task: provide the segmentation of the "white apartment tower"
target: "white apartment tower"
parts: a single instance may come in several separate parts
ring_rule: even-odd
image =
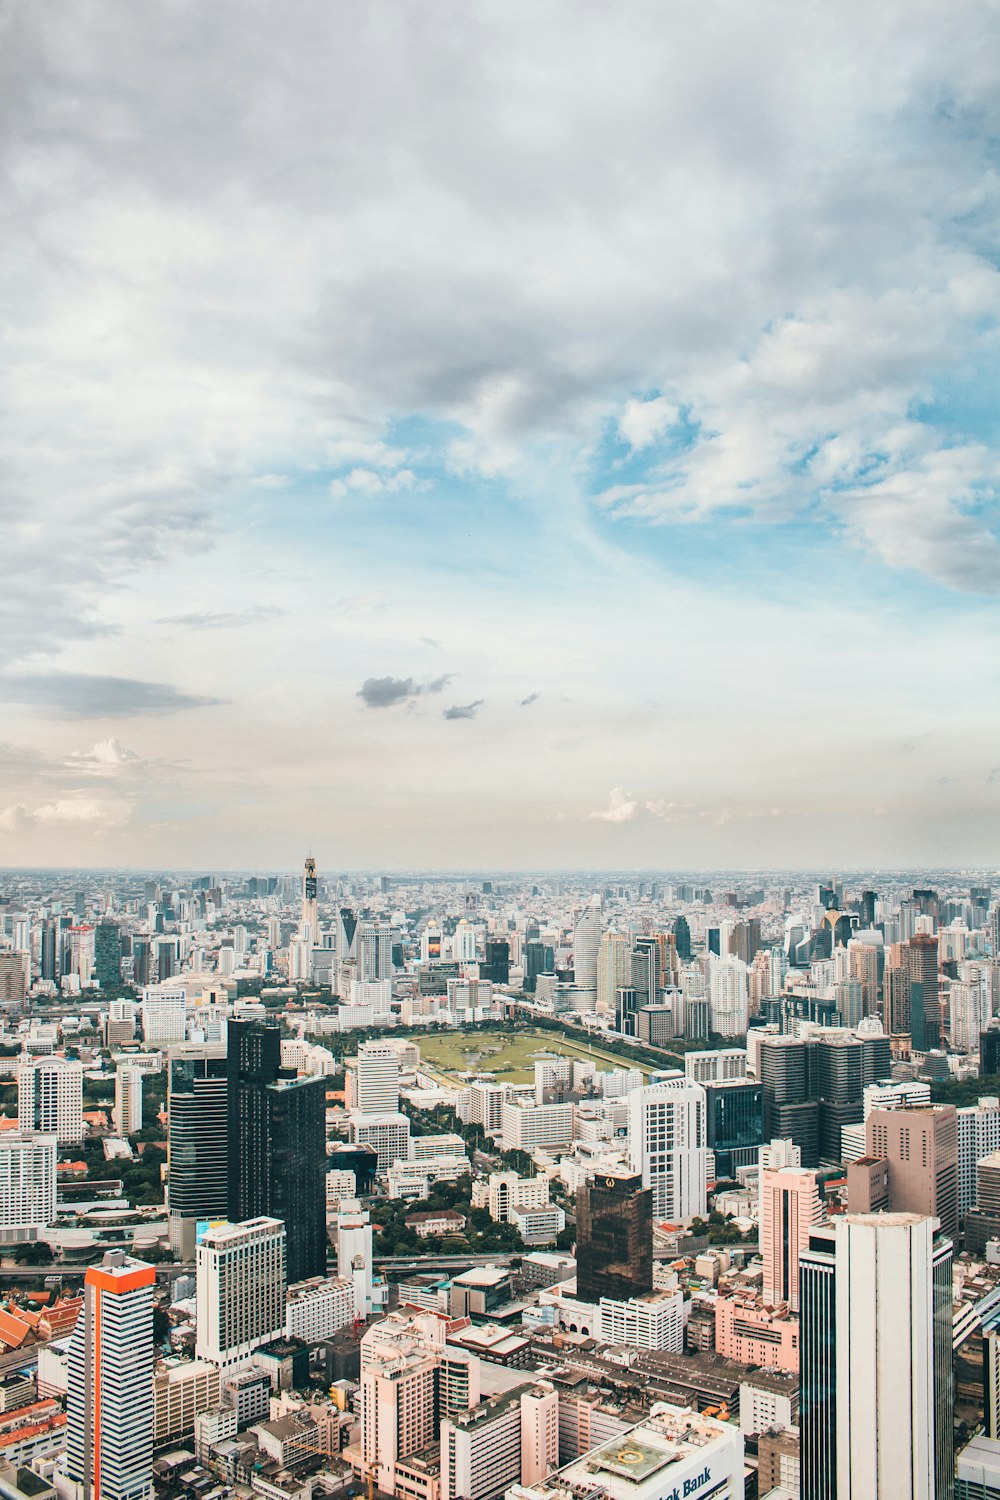
[[[594,992],[596,1004],[597,976],[597,961],[601,938],[601,896],[595,893],[577,918],[574,929],[573,964],[575,988]]]
[[[78,1061],[51,1056],[22,1063],[18,1070],[18,1126],[22,1133],[41,1132],[55,1135],[59,1145],[77,1144],[83,1139],[83,1065]]]
[[[357,1056],[357,1096],[356,1109],[363,1114],[392,1114],[399,1110],[399,1092],[400,1064],[398,1051],[389,1044],[376,1041],[370,1041],[360,1045]]]
[[[196,1355],[229,1372],[248,1364],[255,1349],[283,1334],[286,1320],[286,1228],[281,1220],[263,1217],[208,1230],[197,1250],[196,1292],[197,1320]]]
[[[707,1209],[708,1151],[706,1144],[706,1095],[703,1087],[682,1077],[639,1088],[628,1096],[629,1120],[629,1154],[632,1171],[641,1172],[643,1185],[653,1189],[653,1215],[655,1219],[681,1224],[689,1223],[695,1216],[704,1216]]]
[[[69,1478],[75,1486],[78,1500],[152,1500],[152,1480],[154,1344],[153,1323],[154,1267],[118,1252],[109,1252],[101,1265],[88,1268],[85,1279],[84,1302],[71,1338],[69,1361],[67,1444]]]
[[[35,1134],[7,1131],[0,1133],[0,1244],[12,1244],[39,1239],[44,1229],[56,1220],[56,1168],[57,1142],[55,1134]]]
[[[115,1127],[119,1135],[123,1137],[135,1134],[142,1130],[143,1122],[142,1093],[142,1074],[140,1070],[126,1065],[118,1068],[115,1075],[115,1095],[114,1118]]]
[[[165,1046],[183,1043],[186,1038],[186,991],[181,984],[162,984],[144,987],[142,995],[141,1020],[144,1040],[148,1046]]]

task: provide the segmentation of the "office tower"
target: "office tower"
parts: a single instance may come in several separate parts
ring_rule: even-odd
[[[863,986],[857,978],[846,978],[838,981],[833,985],[832,994],[837,1009],[841,1017],[844,1026],[850,1028],[856,1027],[866,1013]]]
[[[117,1068],[115,1075],[115,1090],[114,1123],[118,1134],[123,1137],[139,1133],[143,1127],[142,1084],[142,1073],[140,1069],[124,1065]]]
[[[653,1196],[651,1188],[643,1187],[641,1174],[621,1175],[600,1173],[578,1189],[576,1201],[576,1227],[577,1296],[584,1302],[598,1304],[602,1297],[624,1300],[649,1294],[653,1288],[653,1257],[652,1236]]]
[[[390,923],[368,921],[357,924],[355,943],[356,975],[359,982],[366,983],[392,979],[393,970],[392,955],[392,929]]]
[[[195,1259],[195,1229],[197,1222],[225,1219],[228,1215],[228,1100],[227,1059],[223,1050],[183,1045],[172,1050],[168,1062],[168,1178],[167,1189],[172,1245],[181,1260]]]
[[[974,1254],[983,1254],[989,1241],[1000,1238],[1000,1149],[984,1157],[976,1163],[976,1181],[975,1204],[965,1216],[965,1249]]]
[[[676,1081],[662,1082],[635,1090],[628,1096],[629,1118],[629,1157],[632,1170],[641,1174],[643,1186],[653,1189],[653,1218],[683,1225],[706,1213],[708,1157],[705,1120],[705,1090],[680,1076]]]
[[[30,975],[30,954],[26,951],[0,952],[0,1001],[19,1006],[26,997]]]
[[[629,986],[631,971],[630,957],[631,951],[631,939],[626,933],[608,932],[603,936],[598,950],[596,968],[597,1008],[606,1011],[615,1010],[615,998],[618,990]]]
[[[509,985],[509,943],[505,940],[490,940],[485,943],[485,951],[484,962],[480,964],[480,978],[485,979],[496,985]]]
[[[57,924],[53,921],[45,921],[42,925],[40,940],[40,977],[45,980],[54,981],[59,977],[58,966],[58,943]]]
[[[400,1070],[399,1053],[392,1045],[378,1041],[371,1041],[362,1044],[358,1049],[356,1067],[357,1096],[355,1108],[364,1114],[395,1113],[399,1108],[399,1088]]]
[[[952,1244],[946,1237],[935,1240],[933,1221],[924,1215],[897,1213],[846,1216],[836,1220],[832,1231],[816,1231],[801,1259],[800,1373],[801,1500],[950,1500],[953,1493]]]
[[[18,1070],[18,1127],[21,1132],[39,1132],[55,1135],[60,1146],[79,1143],[83,1137],[83,1067],[79,1061],[50,1056],[22,1063]]]
[[[915,1109],[872,1110],[865,1123],[867,1156],[888,1162],[890,1202],[893,1210],[938,1217],[944,1234],[954,1235],[958,1228],[958,1128],[954,1106],[929,1106]]]
[[[904,964],[910,981],[910,1029],[914,1051],[926,1051],[938,1046],[940,1041],[940,1014],[938,980],[938,939],[928,934],[917,933],[903,947]]]
[[[748,918],[735,924],[729,937],[728,950],[729,954],[749,966],[761,946],[761,924],[759,918]]]
[[[229,1224],[208,1229],[197,1248],[196,1294],[197,1314],[196,1357],[207,1360],[225,1371],[235,1370],[249,1363],[255,1349],[283,1334],[286,1314],[286,1227],[277,1219],[262,1216],[239,1224]]]
[[[144,1040],[148,1046],[165,1046],[183,1043],[186,1035],[186,991],[182,985],[165,985],[153,984],[144,987],[142,995],[141,1021]]]
[[[229,1218],[236,1223],[266,1215],[283,1220],[287,1233],[287,1269],[289,1281],[298,1281],[325,1274],[327,1242],[325,1224],[325,1079],[321,1076],[300,1078],[280,1065],[280,1028],[255,1021],[232,1021],[228,1027],[227,1057],[228,1063]]]
[[[763,1090],[763,1139],[792,1139],[799,1146],[805,1166],[816,1166],[819,1160],[819,1109],[815,1091],[813,1050],[806,1041],[786,1036],[769,1036],[760,1041],[758,1071]]]
[[[878,1009],[884,953],[882,943],[867,942],[854,937],[847,944],[850,967],[850,976],[861,985],[862,1015],[874,1014]],[[858,1024],[854,1021],[847,1024]]]
[[[524,989],[527,994],[535,993],[537,986],[537,979],[540,974],[554,972],[554,950],[549,946],[537,940],[525,942],[523,953],[524,975]]]
[[[300,926],[300,934],[305,941],[318,943],[319,932],[318,909],[318,888],[315,859],[310,856],[305,860],[302,882],[302,896]]]
[[[100,922],[95,929],[95,965],[94,976],[102,990],[113,989],[119,985],[121,980],[121,967],[122,947],[120,927],[114,922]]]
[[[980,1064],[980,1075],[994,1076],[1000,1073],[1000,1025],[994,1021],[980,1035],[979,1042]]]
[[[689,962],[691,957],[691,937],[689,923],[685,917],[680,916],[675,919],[672,930],[675,938],[677,955],[679,961],[683,963]]]
[[[573,953],[574,981],[577,988],[594,992],[596,1001],[597,977],[597,957],[601,941],[601,897],[596,893],[577,918],[574,929]]]
[[[808,1248],[810,1233],[823,1221],[824,1213],[817,1173],[796,1167],[781,1167],[773,1169],[762,1169],[760,1176],[760,1241],[763,1259],[763,1277],[762,1294],[765,1302],[773,1306],[785,1302],[793,1313],[799,1311],[799,1262],[802,1252]]]
[[[948,989],[948,1003],[950,1015],[950,1034],[951,1046],[957,1050],[972,1052],[978,1050],[981,1035],[990,1018],[990,997],[981,979],[970,982],[952,982]]]
[[[54,1223],[56,1216],[56,1166],[57,1144],[55,1135],[0,1131],[0,1244],[15,1244],[42,1238],[45,1228]]]
[[[749,983],[746,963],[734,956],[710,960],[709,969],[709,995],[712,1032],[721,1036],[745,1036],[749,1022]]]
[[[154,1357],[153,1321],[154,1268],[117,1250],[105,1254],[102,1264],[86,1269],[83,1304],[71,1337],[69,1353],[67,1444],[67,1472],[81,1500],[152,1500],[153,1395]]]
[[[706,1144],[715,1158],[715,1180],[735,1179],[738,1169],[756,1163],[759,1149],[763,1142],[762,1112],[763,1108],[763,1089],[761,1083],[744,1078],[730,1078],[702,1082],[706,1099]]]
[[[475,926],[463,917],[457,923],[452,937],[451,950],[453,960],[462,964],[476,962],[478,949],[477,942],[477,932]]]

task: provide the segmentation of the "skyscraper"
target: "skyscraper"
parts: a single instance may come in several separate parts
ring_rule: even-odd
[[[934,1238],[933,1220],[911,1213],[845,1215],[828,1231],[816,1231],[801,1259],[800,1415],[802,1500],[947,1500],[953,1495],[953,1418],[951,1241]]]
[[[285,1327],[286,1261],[286,1237],[284,1224],[274,1218],[263,1217],[208,1229],[197,1249],[196,1293],[197,1305],[196,1356],[210,1361],[223,1370],[236,1370],[249,1362],[255,1349],[281,1335]]]
[[[706,1142],[705,1092],[702,1087],[682,1077],[633,1090],[628,1096],[629,1118],[629,1157],[632,1170],[640,1174],[643,1186],[653,1189],[652,1210],[655,1219],[681,1224],[706,1213],[708,1157]]]
[[[117,1068],[115,1075],[115,1090],[114,1123],[118,1134],[124,1137],[142,1131],[143,1114],[142,1095],[142,1071],[138,1068],[122,1065]]]
[[[763,1298],[769,1304],[787,1303],[792,1311],[799,1311],[799,1258],[808,1246],[810,1233],[823,1220],[823,1208],[819,1192],[817,1174],[800,1168],[761,1169],[760,1206],[760,1240],[763,1259]]]
[[[55,1135],[5,1131],[0,1134],[0,1244],[15,1244],[41,1238],[46,1227],[54,1223],[56,1216],[56,1166],[57,1144]]]
[[[18,1070],[18,1127],[23,1132],[39,1131],[55,1135],[60,1145],[76,1144],[82,1140],[84,1127],[82,1106],[83,1068],[81,1062],[56,1056],[49,1056],[23,1063]]]
[[[168,1176],[167,1192],[172,1246],[182,1260],[195,1259],[195,1231],[197,1222],[227,1218],[229,1185],[227,1059],[224,1050],[184,1045],[171,1049],[168,1065]]]
[[[229,1218],[236,1223],[265,1215],[283,1220],[287,1233],[287,1278],[294,1282],[325,1274],[327,1251],[325,1216],[325,1078],[296,1076],[293,1070],[280,1067],[280,1028],[255,1021],[232,1021],[228,1028]]]
[[[596,1002],[597,977],[597,957],[601,939],[601,897],[596,893],[577,918],[574,929],[573,959],[574,963],[574,979],[576,988],[594,992]]]
[[[395,1113],[399,1107],[400,1075],[399,1051],[389,1043],[376,1041],[363,1042],[359,1048],[356,1061],[356,1079],[357,1095],[355,1107],[364,1114]]]
[[[79,1487],[80,1500],[150,1500],[152,1493],[153,1398],[154,1351],[153,1318],[154,1268],[119,1251],[107,1252],[101,1265],[87,1268],[83,1304],[71,1338],[69,1360],[67,1446],[69,1476]]]
[[[953,1235],[958,1231],[958,1130],[956,1109],[949,1105],[932,1105],[921,1108],[873,1109],[865,1122],[867,1156],[888,1162],[890,1202],[893,1210],[929,1215],[939,1218],[944,1234]]]
[[[653,1208],[653,1190],[643,1187],[641,1174],[621,1175],[600,1173],[578,1190],[576,1202],[577,1236],[576,1255],[578,1296],[585,1302],[598,1304],[602,1297],[623,1300],[648,1294],[653,1290],[652,1218]]]
[[[120,984],[122,947],[120,927],[114,922],[101,922],[96,927],[94,937],[95,963],[94,976],[102,990],[113,989]]]
[[[318,889],[315,859],[311,856],[305,860],[302,884],[302,897],[300,935],[306,941],[317,945],[319,928],[318,917]]]

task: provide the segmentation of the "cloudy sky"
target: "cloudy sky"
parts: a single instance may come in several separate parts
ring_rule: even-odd
[[[1000,845],[1000,578],[997,385],[1000,12],[991,0],[842,0],[833,6],[791,1],[469,0],[163,0],[147,5],[10,0],[0,19],[2,166],[0,428],[0,864],[293,865],[310,844],[323,867],[643,867],[997,862]]]

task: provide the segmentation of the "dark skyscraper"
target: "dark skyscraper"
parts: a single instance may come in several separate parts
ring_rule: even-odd
[[[691,957],[691,937],[689,924],[685,916],[678,916],[673,923],[673,931],[676,941],[676,947],[678,959],[683,962],[688,962]]]
[[[485,943],[485,961],[480,966],[480,977],[499,985],[509,984],[509,943],[504,940],[492,940]]]
[[[325,1274],[327,1246],[325,1215],[325,1079],[298,1077],[280,1066],[280,1028],[254,1021],[231,1021],[228,1028],[229,1216],[235,1223],[266,1214],[283,1220],[286,1228],[287,1268],[289,1282]]]
[[[601,1297],[623,1299],[648,1294],[653,1289],[652,1190],[642,1188],[641,1174],[625,1176],[599,1174],[579,1190],[577,1196],[577,1295],[585,1302],[598,1303]]]
[[[917,934],[904,946],[905,964],[910,980],[910,1006],[911,1034],[914,1051],[925,1051],[937,1047],[940,1041],[940,1015],[938,969],[938,939],[932,935]]]
[[[706,1095],[706,1143],[715,1156],[716,1179],[735,1178],[737,1168],[756,1164],[762,1143],[762,1085],[750,1079],[712,1081],[704,1084]]]
[[[182,1046],[171,1049],[168,1065],[168,1194],[172,1243],[184,1259],[193,1259],[196,1221],[228,1218],[228,1086],[226,1057],[220,1049],[213,1055],[201,1048]]]
[[[120,930],[117,924],[110,922],[103,922],[98,924],[95,930],[95,978],[102,989],[116,988],[121,982],[121,965],[122,947]]]
[[[41,935],[40,970],[42,979],[54,980],[58,977],[57,966],[58,944],[57,929],[55,923],[47,920],[42,926]]]

